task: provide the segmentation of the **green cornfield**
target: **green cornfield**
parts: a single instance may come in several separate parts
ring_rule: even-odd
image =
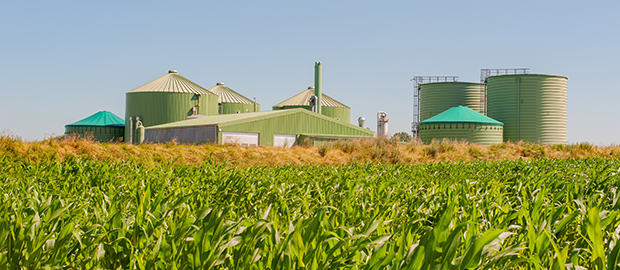
[[[0,157],[0,268],[5,269],[617,269],[620,262],[618,239],[620,235],[618,159],[545,159],[487,162],[450,162],[416,165],[357,164],[340,166],[296,166],[232,168],[207,161],[200,166],[177,165],[172,162],[148,167],[133,161],[122,162],[102,161],[73,157],[32,163],[26,158]]]

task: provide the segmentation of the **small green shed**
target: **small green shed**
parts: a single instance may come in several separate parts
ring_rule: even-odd
[[[483,115],[467,107],[458,105],[443,112],[420,123],[420,137],[423,142],[430,143],[433,139],[440,140],[444,139],[459,140],[466,140],[471,143],[476,143],[486,145],[498,144],[503,142],[503,123]]]
[[[108,111],[100,111],[88,117],[71,124],[65,125],[65,135],[75,135],[79,137],[88,137],[92,136],[94,140],[100,142],[121,141],[123,138],[125,127],[125,123],[123,119]]]
[[[164,142],[175,141],[183,143],[211,143],[218,144],[235,143],[246,146],[254,146],[258,145],[288,147],[299,144],[301,138],[308,137],[307,133],[319,138],[345,138],[372,137],[374,132],[330,117],[299,108],[295,109],[220,115],[209,116],[154,126],[146,128],[145,142]]]

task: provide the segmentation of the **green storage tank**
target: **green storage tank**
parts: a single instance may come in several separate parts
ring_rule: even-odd
[[[135,130],[135,117],[139,118],[143,125],[146,127],[184,120],[189,116],[196,115],[215,115],[218,113],[217,96],[197,84],[178,74],[176,70],[170,70],[168,73],[156,79],[126,93],[126,110],[125,121],[127,128],[125,131],[125,141],[129,143],[130,137],[130,130],[132,126]],[[131,122],[130,118],[134,118],[134,123]]]
[[[525,141],[544,144],[566,144],[567,140],[567,77],[556,75],[532,74],[516,74],[511,75],[505,75],[491,76],[486,79],[487,87],[487,115],[505,124],[504,141]]]
[[[107,142],[124,140],[123,139],[125,128],[125,123],[122,118],[119,117],[108,111],[100,111],[86,118],[71,124],[65,125],[65,135],[76,135],[79,137],[88,137],[92,136],[95,141],[100,142]]]
[[[426,143],[430,143],[433,139],[440,140],[446,139],[455,140],[465,140],[471,143],[478,143],[486,146],[503,142],[503,124],[500,122],[479,113],[467,107],[459,106],[455,106],[443,112],[420,123],[420,139]]]
[[[321,114],[348,123],[350,123],[350,108],[325,94],[321,94],[322,96],[320,100],[321,108]],[[277,104],[272,107],[273,110],[281,110],[299,108],[303,108],[311,111],[310,102],[310,98],[315,94],[314,87],[307,87],[309,88],[296,95],[284,101]]]
[[[478,112],[483,112],[482,101],[484,97],[483,93],[484,87],[484,83],[466,82],[437,82],[433,83],[429,83],[421,84],[419,89],[420,93],[420,115],[419,120],[423,121],[436,115],[452,107],[460,105],[468,107]]]
[[[256,103],[252,100],[242,95],[231,89],[221,82],[219,82],[213,87],[207,90],[218,96],[218,106],[219,104],[218,113],[221,114],[229,114],[249,112],[256,112],[260,111],[260,105]]]

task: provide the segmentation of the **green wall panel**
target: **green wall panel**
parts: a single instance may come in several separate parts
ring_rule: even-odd
[[[122,140],[124,135],[125,127],[112,127],[102,126],[104,127],[96,126],[65,126],[65,134],[72,134],[77,135],[81,137],[88,137],[92,135],[94,140],[98,142],[108,142]]]
[[[478,112],[482,112],[482,106],[483,90],[484,84],[471,82],[440,82],[436,83],[428,83],[420,85],[420,122],[432,117],[455,106],[459,105],[468,107]]]
[[[459,140],[466,140],[471,143],[476,143],[486,145],[486,146],[503,142],[503,127],[500,125],[487,125],[463,123],[456,124],[426,124],[420,125],[420,139],[425,143],[430,143],[433,139],[440,140],[444,139]]]
[[[517,75],[506,75],[494,76],[487,78],[488,116],[504,123],[504,141],[517,141],[521,140],[535,143],[550,144],[565,144],[567,140],[567,78],[562,76],[533,74],[521,74]]]
[[[302,133],[319,134],[349,135],[356,136],[373,136],[374,132],[346,123],[333,122],[319,117],[303,113],[296,113],[265,119],[258,119],[255,121],[237,124],[223,124],[219,126],[222,132],[226,131],[233,132],[256,132],[260,133],[260,145],[265,145],[269,146],[273,145],[273,134],[296,134],[298,135]]]
[[[321,114],[329,117],[336,118],[346,123],[350,123],[350,108],[337,107],[333,107],[323,106],[322,108],[322,112]],[[274,110],[282,110],[298,108],[303,108],[310,111],[311,110],[310,106],[296,105],[292,106],[285,106],[277,107],[275,106],[271,108]]]
[[[219,114],[234,114],[238,112],[242,113],[249,112],[254,112],[254,104],[231,103],[221,103],[222,110]],[[256,110],[260,112],[260,106],[258,103],[256,106]]]
[[[199,114],[208,115],[217,115],[218,113],[218,97],[215,95],[201,95],[200,100],[201,104],[201,108]],[[206,107],[202,105],[206,104]]]
[[[142,117],[142,122],[145,127],[184,120],[188,116],[192,115],[192,108],[200,103],[198,113],[204,115],[216,115],[218,110],[217,100],[217,96],[213,95],[201,95],[200,97],[192,93],[145,92],[130,92],[126,94],[126,110],[125,121],[127,129],[125,131],[125,140],[129,141],[129,117]]]

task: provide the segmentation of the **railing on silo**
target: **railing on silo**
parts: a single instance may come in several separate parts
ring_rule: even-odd
[[[415,76],[409,80],[414,82],[413,101],[413,115],[412,130],[413,138],[415,139],[419,138],[420,109],[420,86],[425,83],[442,82],[457,82],[459,77],[457,76]]]
[[[513,74],[529,74],[531,68],[505,68],[501,69],[480,69],[480,82],[484,84],[481,94],[480,101],[482,105],[482,114],[487,116],[487,87],[486,80],[488,77],[495,76]]]

